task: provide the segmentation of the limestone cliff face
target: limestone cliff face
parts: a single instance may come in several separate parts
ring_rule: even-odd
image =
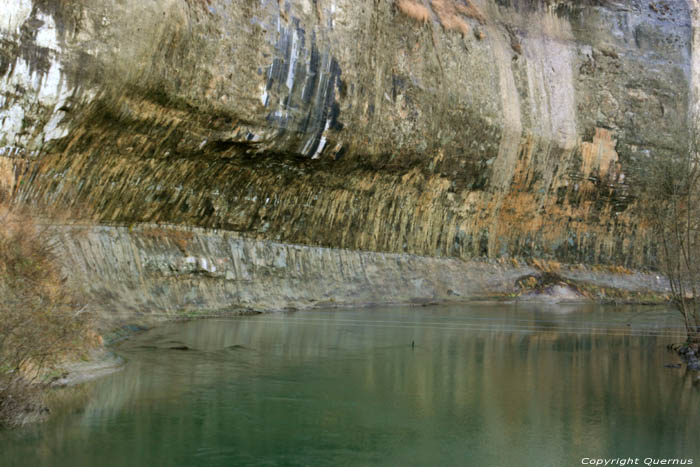
[[[645,198],[637,182],[651,160],[682,149],[684,137],[696,111],[698,72],[694,3],[680,0],[573,1],[537,0],[157,0],[5,0],[0,12],[0,191],[18,202],[73,209],[75,215],[109,224],[163,223],[229,230],[257,239],[364,250],[466,258],[477,256],[542,256],[573,262],[611,262],[637,266],[653,263],[654,250],[638,211]]]

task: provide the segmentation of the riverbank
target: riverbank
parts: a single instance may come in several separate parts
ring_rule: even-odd
[[[126,364],[125,360],[112,351],[108,346],[101,349],[93,351],[85,360],[68,362],[61,366],[62,373],[50,383],[50,387],[61,387],[74,386],[98,378],[108,375],[120,370]]]

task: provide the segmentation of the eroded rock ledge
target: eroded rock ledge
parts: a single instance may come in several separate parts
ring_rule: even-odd
[[[82,285],[111,316],[118,317],[120,312],[149,314],[247,309],[265,311],[344,306],[363,306],[371,304],[455,302],[498,297],[515,299],[514,294],[519,291],[518,279],[539,273],[537,269],[522,263],[439,258],[402,254],[392,254],[313,247],[247,239],[236,234],[197,228],[165,227],[161,225],[141,225],[130,228],[107,226],[88,227],[68,225],[54,227],[70,279]],[[597,287],[609,287],[626,292],[630,296],[667,293],[667,283],[654,274],[626,273],[565,267],[558,272],[562,277]]]

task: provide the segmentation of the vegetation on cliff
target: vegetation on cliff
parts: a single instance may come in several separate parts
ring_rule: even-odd
[[[57,263],[54,244],[47,230],[38,228],[29,215],[6,211],[0,213],[0,223],[3,227],[0,231],[0,427],[20,424],[46,411],[42,400],[43,390],[57,374],[61,363],[67,359],[77,358],[99,343],[99,337],[92,329],[92,319],[77,294],[67,286],[67,278],[63,277]]]
[[[682,316],[687,333],[688,344],[697,348],[700,341],[700,156],[695,138],[691,137],[689,150],[675,158],[658,158],[655,163],[654,170],[650,172],[651,178],[649,182],[655,201],[650,204],[650,217],[658,242],[658,255],[660,268],[669,281],[673,303]]]

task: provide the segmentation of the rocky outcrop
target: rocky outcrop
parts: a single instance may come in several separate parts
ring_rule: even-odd
[[[9,0],[0,13],[0,190],[6,198],[108,224],[165,223],[235,232],[249,239],[345,249],[458,258],[518,256],[551,257],[561,261],[653,266],[654,246],[640,212],[645,197],[640,181],[651,161],[681,151],[697,105],[698,69],[694,1],[449,0],[358,1],[354,0],[159,0],[155,2],[95,0]]]
[[[432,258],[401,254],[387,254],[312,247],[246,239],[234,234],[197,229],[183,229],[151,225],[129,229],[109,226],[91,227],[70,226],[57,229],[57,235],[71,279],[85,286],[88,292],[114,316],[125,311],[127,316],[142,312],[154,313],[232,310],[274,310],[398,303],[424,304],[439,301],[458,301],[510,291],[518,277],[534,271],[526,265],[516,267],[476,261],[468,263],[458,259]]]
[[[538,269],[513,261],[464,260],[453,258],[438,258],[404,254],[376,253],[285,244],[244,238],[237,234],[200,229],[158,225],[141,225],[130,228],[109,226],[53,226],[70,279],[81,286],[110,317],[127,319],[135,315],[181,312],[191,313],[250,310],[258,311],[363,306],[374,304],[426,304],[440,302],[457,302],[497,296],[523,301],[574,302],[591,301],[592,295],[533,292],[516,286],[524,278],[539,277]],[[593,289],[609,287],[625,293],[610,299],[640,301],[646,297],[668,293],[666,282],[654,274],[629,273],[624,274],[578,267],[560,269],[557,278]]]

